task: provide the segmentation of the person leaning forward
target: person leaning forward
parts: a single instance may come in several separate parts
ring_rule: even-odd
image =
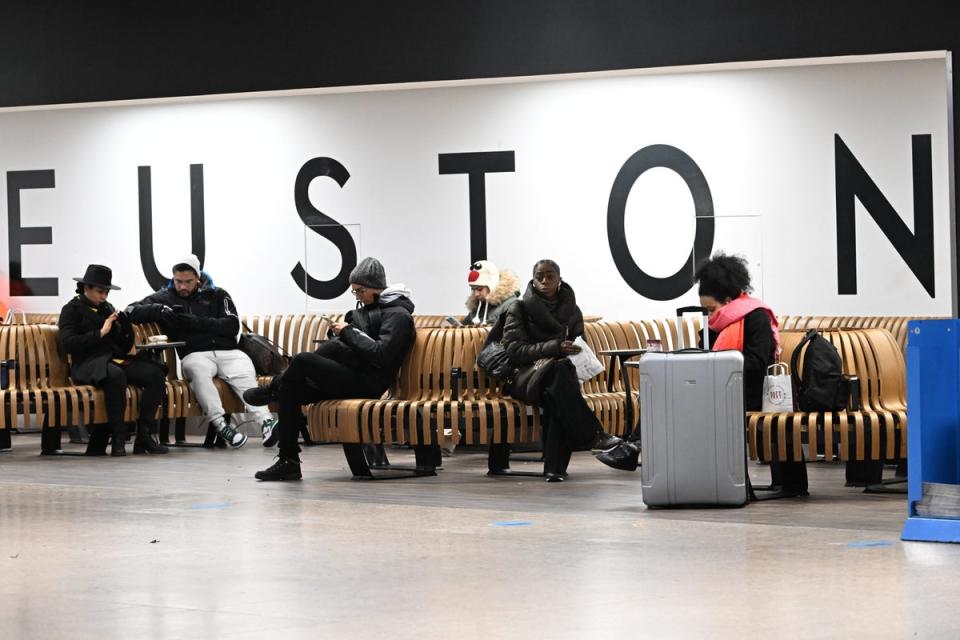
[[[63,351],[71,356],[71,380],[77,384],[89,384],[103,390],[109,426],[112,436],[112,456],[124,456],[127,433],[124,418],[127,385],[132,384],[141,388],[134,453],[166,454],[169,450],[157,441],[156,413],[162,401],[166,372],[162,365],[136,357],[133,349],[134,337],[129,318],[106,301],[110,291],[121,289],[112,283],[112,270],[107,266],[90,264],[83,277],[73,278],[77,283],[77,293],[61,310],[58,321],[60,341]],[[101,456],[106,454],[107,432],[101,426],[94,426],[85,455]]]
[[[214,285],[209,275],[202,271],[196,255],[190,255],[173,266],[171,279],[167,285],[127,309],[134,322],[158,322],[172,340],[185,342],[185,346],[177,348],[183,371],[203,411],[218,435],[234,448],[241,448],[248,438],[228,423],[221,399],[212,379],[218,377],[228,384],[238,396],[257,386],[256,373],[250,357],[238,348],[237,336],[241,327],[235,305],[227,291]],[[246,404],[246,411],[255,415],[265,438],[270,436],[276,422],[267,408]],[[209,435],[205,446],[213,446],[213,439]]]
[[[357,300],[357,309],[346,314],[345,322],[333,323],[331,330],[335,337],[321,343],[315,352],[296,355],[282,374],[274,377],[269,385],[248,391],[243,396],[248,404],[265,405],[274,400],[279,401],[279,460],[270,467],[255,474],[256,479],[265,481],[296,480],[302,478],[297,437],[305,418],[301,409],[303,404],[332,399],[359,398],[378,398],[395,383],[400,366],[416,335],[412,313],[414,309],[410,291],[402,284],[387,285],[384,268],[378,260],[367,257],[354,268],[349,277],[351,291]]]

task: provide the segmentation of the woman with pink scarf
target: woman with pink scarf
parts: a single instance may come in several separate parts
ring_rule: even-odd
[[[778,323],[772,310],[761,301],[748,295],[751,290],[750,277],[745,260],[740,257],[717,253],[714,257],[701,264],[694,276],[699,283],[700,302],[710,313],[708,324],[712,350],[737,349],[744,355],[744,408],[748,411],[759,411],[762,407],[762,389],[767,367],[774,363],[780,350]]]
[[[748,295],[751,290],[749,273],[744,258],[719,253],[701,264],[694,276],[699,283],[700,303],[710,314],[708,323],[710,342],[713,350],[734,349],[741,351],[744,357],[744,407],[746,411],[762,410],[762,389],[767,367],[773,363],[780,350],[778,324],[773,311],[761,301]],[[640,452],[636,442],[628,440],[614,448],[598,455],[597,459],[611,467],[623,470],[636,470]],[[779,464],[773,463],[774,484],[783,485]],[[637,428],[634,437],[640,436]]]
[[[712,350],[737,349],[744,355],[744,407],[746,411],[762,411],[763,382],[768,366],[775,362],[780,352],[780,339],[777,320],[772,310],[761,301],[748,295],[751,290],[749,273],[744,258],[717,253],[713,258],[701,264],[694,276],[698,282],[701,305],[710,312],[708,325]],[[784,462],[770,461],[771,484],[768,489],[780,492],[767,497],[787,497],[807,495],[807,480],[805,463],[792,461]]]

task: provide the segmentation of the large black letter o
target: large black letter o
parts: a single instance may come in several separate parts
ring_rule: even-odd
[[[611,254],[620,273],[629,286],[646,298],[663,301],[675,299],[687,292],[693,284],[694,256],[703,259],[712,253],[714,234],[713,204],[708,184],[701,170],[692,158],[678,148],[667,145],[651,145],[638,150],[624,163],[613,184],[608,205],[607,228]],[[695,205],[696,225],[694,247],[686,262],[678,272],[666,278],[656,278],[649,275],[638,267],[629,250],[625,235],[625,207],[630,191],[638,178],[646,171],[655,167],[663,167],[674,171],[683,179],[691,193]]]

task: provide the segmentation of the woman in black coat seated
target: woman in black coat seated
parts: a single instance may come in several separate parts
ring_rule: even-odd
[[[89,265],[83,278],[73,278],[78,282],[77,295],[62,308],[59,318],[60,339],[63,350],[72,357],[71,376],[74,383],[92,385],[102,389],[105,396],[109,427],[112,433],[112,456],[125,456],[126,427],[123,420],[126,401],[126,385],[132,384],[142,388],[134,449],[134,453],[167,453],[168,449],[156,440],[156,411],[161,403],[166,375],[161,364],[136,358],[131,355],[134,339],[132,328],[126,317],[118,312],[107,300],[110,291],[120,289],[111,283],[112,271],[103,265]],[[86,455],[106,455],[107,434],[102,427],[92,427]]]
[[[597,452],[611,449],[622,441],[604,432],[600,423],[583,398],[574,366],[566,357],[581,351],[572,341],[584,333],[582,312],[577,305],[573,289],[561,280],[559,267],[553,260],[541,260],[534,265],[533,276],[522,298],[508,310],[504,328],[502,342],[512,363],[520,369],[505,390],[513,397],[543,409],[544,441],[544,471],[547,482],[561,481],[566,473],[572,450],[591,448]]]

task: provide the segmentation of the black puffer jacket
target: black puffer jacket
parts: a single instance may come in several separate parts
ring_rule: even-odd
[[[134,323],[158,322],[171,341],[184,341],[187,345],[177,350],[181,359],[194,352],[238,349],[237,336],[240,330],[240,324],[235,305],[227,291],[215,286],[209,276],[204,272],[199,288],[190,296],[182,297],[176,292],[172,281],[166,286],[127,308]]]
[[[577,305],[574,290],[565,282],[561,283],[557,298],[553,301],[548,301],[535,291],[531,282],[527,287],[522,299],[508,308],[502,341],[513,364],[519,367],[542,358],[561,357],[560,345],[563,340],[573,340],[584,333],[582,312]]]
[[[106,320],[116,310],[108,301],[98,306],[79,293],[62,308],[59,318],[59,337],[63,350],[73,358],[70,374],[73,381],[78,384],[100,385],[107,376],[107,363],[113,358],[122,358],[129,352],[134,342],[134,334],[128,321],[121,316],[115,320],[110,332],[101,338],[100,331]]]
[[[345,319],[351,326],[341,331],[338,336],[321,343],[315,353],[341,363],[364,374],[370,381],[370,390],[379,395],[395,383],[398,371],[408,350],[414,343],[416,332],[412,314],[415,305],[410,298],[410,291],[399,285],[395,285],[383,290],[377,302],[347,313]]]

